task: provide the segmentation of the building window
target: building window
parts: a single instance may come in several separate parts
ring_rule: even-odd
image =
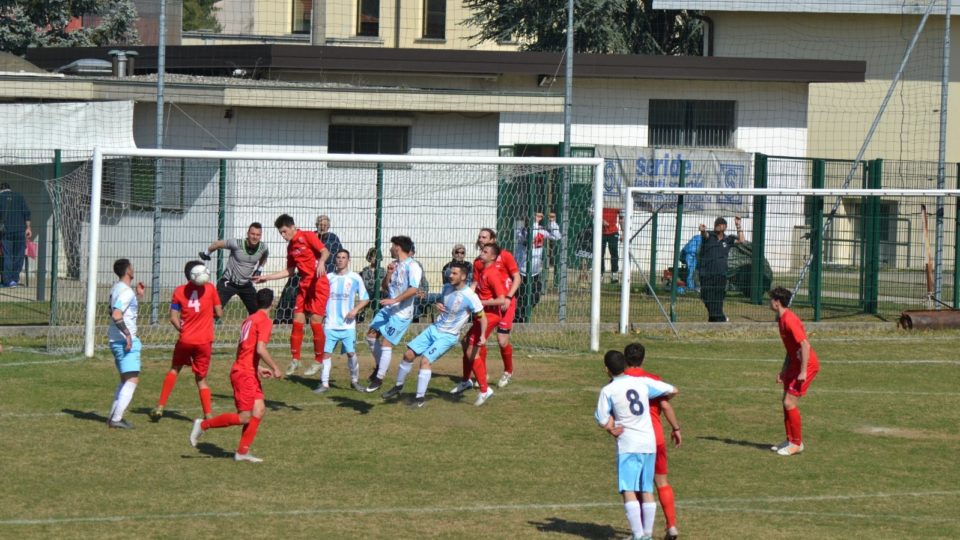
[[[297,34],[309,34],[311,31],[311,21],[313,0],[292,0],[292,33]]]
[[[330,125],[329,130],[328,153],[355,154],[405,154],[409,152],[409,126],[378,126],[356,125]]]
[[[735,101],[686,100],[649,100],[649,146],[733,147],[735,126]]]
[[[375,37],[379,36],[380,0],[359,0],[357,34],[359,36],[368,36]]]
[[[430,39],[445,39],[446,0],[424,0],[424,8],[423,37]]]

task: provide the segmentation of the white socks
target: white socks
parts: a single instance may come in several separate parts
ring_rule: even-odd
[[[123,416],[133,397],[137,385],[138,384],[130,380],[123,383],[118,392],[116,402],[112,410],[111,421],[118,422],[123,419]]]
[[[358,359],[356,353],[347,353],[348,363],[348,369],[350,374],[351,380],[354,383],[358,382],[359,378],[359,371],[360,371]]]
[[[403,386],[406,378],[412,369],[414,363],[402,360],[399,365],[398,370],[396,386]]]
[[[332,364],[332,358],[324,358],[322,361],[322,369],[321,380],[323,386],[329,386],[329,380]]]
[[[641,505],[639,501],[630,501],[624,503],[625,510],[627,519],[634,537],[637,538],[644,536],[644,525],[642,517]]]
[[[388,347],[384,347],[381,343],[380,348],[380,352],[377,377],[382,380],[385,378],[390,366],[392,359],[392,348]]]
[[[115,390],[114,401],[113,399],[112,405],[110,411],[108,415],[108,420],[112,420],[114,413],[117,408],[120,392],[122,387],[124,383],[121,381],[117,386]]]
[[[649,503],[642,503],[641,508],[643,527],[643,534],[646,536],[652,536],[654,527],[654,522],[656,514],[656,503],[651,502]]]
[[[426,369],[421,368],[418,375],[416,397],[424,397],[428,387],[432,374],[432,370]]]

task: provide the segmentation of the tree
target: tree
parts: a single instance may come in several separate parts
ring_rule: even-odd
[[[129,45],[140,42],[136,28],[137,12],[131,0],[0,0],[0,51],[23,55],[28,47],[55,47]],[[83,16],[94,17],[98,25],[68,30],[69,23]]]
[[[183,0],[183,23],[182,27],[183,31],[192,31],[205,30],[215,32],[220,32],[222,27],[216,17],[216,12],[218,9],[215,4],[220,0]]]
[[[650,0],[577,0],[574,9],[574,52],[620,54],[702,55],[702,23],[693,13],[686,11],[653,10]],[[465,4],[473,13],[466,23],[479,31],[473,37],[481,41],[504,41],[517,40],[523,50],[560,52],[566,47],[567,0],[465,0]]]

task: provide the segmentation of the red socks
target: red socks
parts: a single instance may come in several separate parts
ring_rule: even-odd
[[[325,339],[325,335],[322,323],[310,323],[311,328],[313,335],[313,340],[315,355],[315,361],[322,362],[324,353]]]
[[[469,358],[467,352],[464,352],[462,358],[462,364],[463,380],[465,381],[470,380],[472,369],[472,362]]]
[[[248,423],[243,428],[242,433],[237,451],[237,453],[244,454],[249,453],[249,449],[255,438],[261,419],[262,418],[252,417]]]
[[[488,389],[486,366],[487,348],[486,346],[482,346],[477,358],[473,362],[473,371],[477,378],[480,387],[480,391],[485,393]]]
[[[292,324],[292,329],[290,339],[290,344],[291,356],[294,361],[299,361],[301,357],[301,350],[304,334],[304,328],[305,324],[294,321]]]
[[[199,388],[199,395],[204,416],[209,416],[212,412],[211,395],[211,391],[208,386],[207,388]]]
[[[160,397],[158,401],[158,406],[164,407],[176,383],[178,372],[174,371],[168,371],[164,379]]]
[[[795,408],[784,411],[785,420],[785,424],[787,427],[787,435],[789,442],[795,445],[799,445],[802,444],[802,423],[799,408]]]
[[[504,372],[513,374],[513,349],[512,344],[508,344],[505,346],[500,348],[500,352],[502,357],[504,368]]]
[[[203,430],[214,428],[222,428],[241,424],[238,413],[225,413],[211,419],[202,421],[201,426]]]
[[[676,527],[676,516],[674,494],[671,486],[669,485],[657,486],[658,497],[666,520],[667,528]]]

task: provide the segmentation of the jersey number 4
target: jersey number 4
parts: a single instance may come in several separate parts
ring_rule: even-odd
[[[627,391],[626,396],[629,406],[631,413],[637,416],[643,415],[644,410],[644,404],[640,397],[640,394],[635,390],[632,389]]]
[[[196,291],[193,291],[188,301],[188,307],[193,309],[196,313],[200,312],[201,305]]]

